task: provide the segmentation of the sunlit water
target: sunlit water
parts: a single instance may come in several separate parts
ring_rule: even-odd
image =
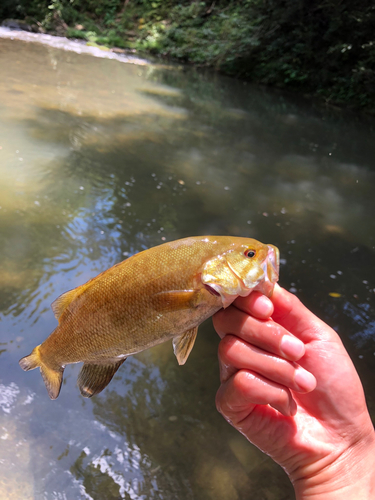
[[[294,292],[339,332],[363,380],[370,410],[375,417],[374,369],[375,365],[375,265],[375,146],[374,121],[350,113],[312,108],[309,103],[251,87],[237,81],[195,71],[133,64],[68,52],[35,43],[0,38],[0,439],[0,499],[145,499],[285,500],[293,497],[292,489],[283,471],[232,429],[215,410],[214,399],[218,386],[217,337],[209,321],[201,327],[196,345],[185,367],[178,367],[170,342],[128,359],[104,393],[90,400],[82,399],[75,384],[79,366],[67,366],[61,394],[56,401],[50,401],[38,371],[23,373],[17,361],[45,339],[57,324],[49,305],[61,293],[76,286],[129,255],[159,243],[190,235],[223,234],[251,236],[280,247],[282,259],[281,284]]]

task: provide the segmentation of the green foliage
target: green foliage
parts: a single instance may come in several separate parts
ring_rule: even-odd
[[[41,11],[45,15],[49,4],[49,0],[0,0],[0,19],[12,18],[21,19],[25,18],[26,16],[35,17],[39,17]]]
[[[31,17],[41,23],[48,31],[57,32],[68,25],[67,36],[84,39],[91,43],[137,49],[183,61],[213,67],[223,72],[265,84],[316,94],[331,102],[346,103],[374,110],[375,94],[375,5],[373,0],[354,2],[350,0],[234,0],[201,1],[146,0],[3,0],[0,9],[0,18],[11,17]]]
[[[342,84],[342,78],[346,79],[348,84],[352,81],[352,73],[358,71],[363,65],[362,61],[366,51],[364,47],[375,49],[369,44],[374,39],[375,8],[372,1],[364,0],[359,10],[348,1],[301,1],[297,2],[290,0],[281,3],[274,0],[269,0],[265,3],[256,6],[254,13],[264,18],[259,35],[261,43],[261,52],[254,53],[255,62],[253,66],[257,78],[268,83],[289,84],[298,86],[301,82],[311,88],[331,86],[337,80]],[[373,62],[366,70],[374,69]],[[271,11],[273,15],[266,17],[267,11]],[[270,66],[272,71],[268,72]]]

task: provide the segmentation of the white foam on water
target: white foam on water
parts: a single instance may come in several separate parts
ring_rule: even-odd
[[[7,386],[3,384],[0,384],[0,408],[6,413],[10,413],[12,409],[15,404],[17,397],[20,391],[17,385],[13,382]]]
[[[71,40],[64,37],[56,36],[45,34],[28,32],[20,30],[14,30],[4,27],[0,27],[0,38],[15,40],[21,40],[27,42],[34,42],[43,44],[55,48],[74,52],[78,54],[87,54],[96,57],[117,60],[124,63],[140,65],[147,65],[151,63],[147,60],[126,54],[118,54],[110,50],[103,50],[100,48],[86,45],[84,41]]]

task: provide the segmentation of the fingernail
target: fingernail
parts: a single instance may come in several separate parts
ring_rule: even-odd
[[[300,366],[295,370],[294,380],[297,386],[304,392],[309,392],[316,388],[316,380],[313,374],[312,374],[301,367]]]
[[[298,360],[304,355],[305,351],[305,347],[304,343],[297,338],[289,335],[284,335],[281,340],[280,347],[282,352],[285,356],[294,360]]]

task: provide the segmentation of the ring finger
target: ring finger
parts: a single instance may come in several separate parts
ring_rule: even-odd
[[[288,361],[278,356],[273,355],[248,343],[237,337],[232,335],[226,335],[219,345],[220,378],[222,383],[229,379],[235,372],[241,369],[250,370],[261,375],[269,380],[299,392],[304,393],[309,392],[315,388],[316,384],[316,380],[314,376],[296,363]]]

